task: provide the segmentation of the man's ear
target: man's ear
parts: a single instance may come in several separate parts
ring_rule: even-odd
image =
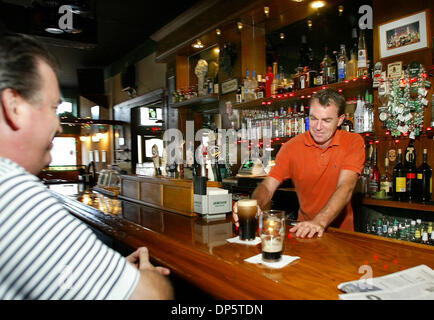
[[[346,116],[344,115],[346,114],[343,114],[337,118],[339,119],[338,122],[338,127],[342,125],[343,121],[344,121]]]
[[[1,96],[1,106],[3,114],[5,118],[6,123],[10,126],[12,130],[16,131],[21,127],[20,122],[20,104],[22,101],[21,97],[15,89],[7,88],[2,91]]]

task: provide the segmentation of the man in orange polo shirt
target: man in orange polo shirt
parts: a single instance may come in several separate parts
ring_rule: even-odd
[[[274,166],[268,176],[253,192],[252,198],[257,199],[259,207],[263,208],[272,198],[275,191],[284,180],[291,179],[294,183],[300,206],[298,217],[299,223],[289,230],[295,232],[297,237],[305,237],[312,238],[316,233],[320,238],[328,225],[349,230],[354,230],[353,213],[350,202],[353,192],[364,165],[365,155],[363,139],[360,135],[337,129],[344,120],[345,98],[334,90],[328,89],[320,91],[311,98],[310,105],[310,126],[309,131],[294,138],[283,145],[276,157]],[[238,220],[235,212],[234,219]]]

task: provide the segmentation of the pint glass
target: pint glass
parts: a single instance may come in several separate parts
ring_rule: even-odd
[[[257,210],[257,201],[254,199],[242,199],[237,202],[238,208],[238,212],[240,231],[239,236],[241,240],[251,240],[255,239],[256,235],[257,225],[257,216],[256,218]]]
[[[270,210],[268,211],[264,211],[261,216],[262,222],[261,236],[262,248],[262,257],[264,261],[269,262],[275,262],[280,261],[284,246],[285,234],[285,212],[280,210]]]

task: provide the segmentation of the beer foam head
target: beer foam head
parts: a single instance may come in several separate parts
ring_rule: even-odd
[[[242,199],[238,201],[238,207],[244,207],[257,206],[257,200],[255,199]]]

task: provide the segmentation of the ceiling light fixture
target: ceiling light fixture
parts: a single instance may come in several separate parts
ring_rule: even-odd
[[[239,29],[241,31],[243,27],[243,26],[242,22],[237,22],[238,31]]]
[[[269,17],[269,7],[265,6],[267,7],[264,7],[264,13],[267,18]]]
[[[197,49],[200,49],[204,47],[200,40],[198,38],[195,43],[192,44],[192,48],[193,47]]]
[[[52,34],[62,34],[65,32],[62,29],[53,27],[49,27],[45,28],[45,31]]]
[[[221,35],[221,31],[218,27],[216,30],[216,33],[219,37]]]
[[[341,4],[338,8],[339,16],[341,16],[344,10],[344,6],[342,5]]]
[[[312,21],[313,20],[308,20],[307,22],[309,29],[311,29],[313,24]]]
[[[283,39],[281,40],[285,39],[285,34],[284,33],[280,33],[280,39]]]
[[[311,1],[311,6],[312,8],[317,9],[321,8],[325,6],[325,1],[313,1],[312,3]]]

